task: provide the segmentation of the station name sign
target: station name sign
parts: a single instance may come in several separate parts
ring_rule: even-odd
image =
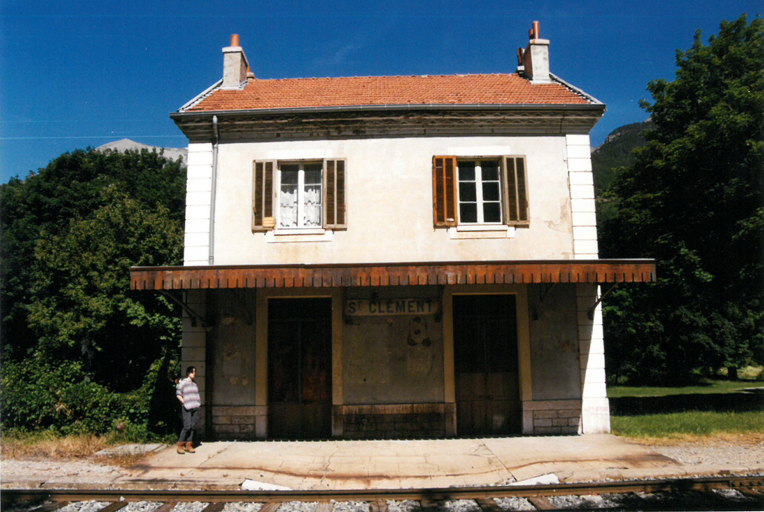
[[[426,315],[439,313],[440,307],[440,300],[431,298],[411,298],[409,299],[357,299],[346,300],[345,305],[345,314],[348,316],[366,316],[409,315]]]

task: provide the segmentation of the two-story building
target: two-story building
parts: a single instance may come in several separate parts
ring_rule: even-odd
[[[223,78],[170,116],[189,139],[184,267],[132,268],[133,289],[162,291],[178,300],[184,307],[183,364],[197,366],[207,435],[216,439],[393,438],[609,432],[610,426],[606,391],[600,284],[605,292],[614,284],[655,280],[653,260],[599,260],[588,132],[605,112],[605,105],[549,72],[549,41],[541,39],[535,23],[527,47],[518,51],[518,69],[515,73],[441,76],[399,76],[263,80],[254,76],[236,35],[225,49]]]

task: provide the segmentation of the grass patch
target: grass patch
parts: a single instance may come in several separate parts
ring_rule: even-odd
[[[608,398],[637,397],[653,397],[677,395],[700,394],[718,394],[737,393],[745,389],[754,388],[764,388],[764,381],[710,381],[709,383],[700,385],[681,387],[657,387],[635,386],[616,386],[608,387]]]
[[[0,456],[4,459],[31,460],[54,460],[87,458],[112,444],[104,437],[93,435],[75,435],[63,436],[49,432],[38,432],[34,433],[4,433],[0,450]]]
[[[682,387],[641,387],[615,386],[607,389],[611,407],[611,426],[613,434],[637,439],[641,442],[676,440],[697,442],[707,439],[723,440],[730,438],[746,442],[761,442],[764,438],[764,381],[712,381],[706,384]]]
[[[63,435],[52,431],[30,432],[9,431],[3,433],[2,442],[0,446],[0,460],[38,460],[45,461],[87,459],[93,458],[93,461],[126,467],[136,464],[146,454],[114,454],[106,456],[92,457],[98,452],[107,448],[133,443],[119,434],[109,434],[100,436],[91,434],[73,435]],[[172,436],[157,441],[172,444],[176,438]]]
[[[611,416],[611,425],[613,434],[635,438],[668,438],[683,439],[689,437],[727,436],[734,435],[751,435],[755,437],[759,434],[764,433],[764,414],[760,411],[736,412],[690,411],[677,413],[630,416]]]

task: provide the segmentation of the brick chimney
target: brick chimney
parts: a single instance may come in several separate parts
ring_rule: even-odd
[[[231,36],[231,43],[229,47],[224,47],[222,51],[224,55],[224,64],[222,89],[241,89],[246,81],[249,73],[249,64],[242,48],[239,44],[239,37],[236,33]]]
[[[549,40],[541,39],[539,33],[539,21],[533,21],[533,27],[529,32],[529,41],[528,46],[524,49],[518,49],[518,71],[530,79],[532,83],[551,83],[549,68]]]

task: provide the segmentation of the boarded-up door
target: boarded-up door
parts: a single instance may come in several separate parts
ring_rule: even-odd
[[[456,384],[457,418],[457,433],[461,436],[520,434],[522,425],[519,383],[517,345],[516,303],[514,295],[471,295],[467,296],[455,296],[453,300]]]
[[[277,439],[305,439],[330,438],[331,431],[331,299],[273,299],[269,300],[268,327],[269,414],[268,427],[269,438]]]

